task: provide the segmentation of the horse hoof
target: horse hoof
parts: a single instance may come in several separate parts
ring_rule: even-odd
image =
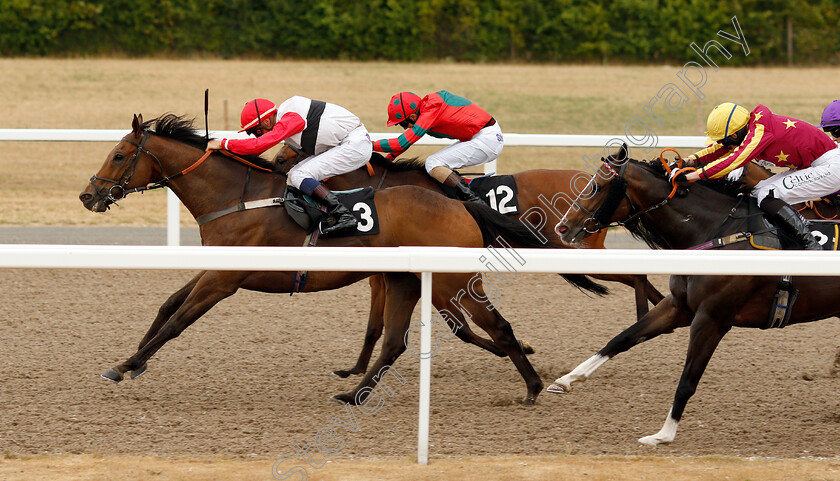
[[[546,389],[547,392],[559,394],[565,394],[570,393],[570,389],[566,386],[560,383],[554,382]]]
[[[110,369],[101,374],[101,378],[110,381],[114,383],[118,383],[123,380],[123,376],[114,369]]]
[[[523,402],[523,405],[527,407],[531,407],[535,405],[536,403],[536,399],[531,397],[526,397]]]
[[[141,376],[145,373],[147,368],[147,364],[145,362],[143,365],[136,369],[131,371],[130,377],[132,380],[136,379]]]
[[[329,401],[341,404],[355,404],[353,395],[349,393],[338,394],[333,396],[329,398]]]
[[[357,372],[351,369],[352,370],[337,370],[331,373],[331,376],[335,376],[341,378],[347,378],[352,375],[361,374]]]
[[[522,349],[524,354],[528,355],[536,353],[534,349],[528,342],[520,340],[519,343]]]

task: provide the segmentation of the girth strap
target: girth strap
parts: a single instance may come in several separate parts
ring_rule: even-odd
[[[762,329],[777,328],[783,328],[788,324],[792,312],[792,308],[799,293],[798,289],[792,286],[791,276],[786,275],[781,278],[777,288],[767,325]]]
[[[295,293],[300,292],[305,288],[305,284],[308,276],[308,271],[297,271],[295,277],[292,291],[290,292],[290,296]],[[319,229],[314,229],[312,232],[308,233],[304,240],[303,247],[314,247],[317,243],[320,234]]]
[[[282,197],[277,197],[244,202],[240,202],[233,206],[200,216],[196,220],[199,226],[203,225],[221,217],[233,213],[258,208],[276,206],[280,206],[284,204],[285,199]]]
[[[713,239],[704,243],[689,248],[686,250],[705,250],[719,248],[728,245],[749,240],[752,235],[750,232],[742,232],[719,238]]]

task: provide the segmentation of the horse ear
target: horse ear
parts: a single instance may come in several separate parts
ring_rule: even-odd
[[[623,161],[629,158],[629,149],[626,143],[622,143],[622,145],[615,157],[617,159],[615,160]]]
[[[140,126],[142,123],[142,114],[138,119],[138,115],[134,113],[132,124],[132,129],[134,133],[140,133]]]

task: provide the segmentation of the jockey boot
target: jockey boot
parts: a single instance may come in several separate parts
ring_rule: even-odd
[[[779,199],[772,197],[766,197],[759,205],[762,210],[768,213],[775,224],[789,234],[793,236],[803,244],[805,250],[822,250],[822,246],[817,241],[808,228],[805,219],[791,206]]]
[[[342,204],[339,201],[335,194],[328,189],[321,183],[313,192],[312,196],[327,208],[328,217],[322,222],[321,233],[326,235],[355,228],[357,225],[357,221],[354,215]]]
[[[459,200],[469,202],[476,202],[483,203],[483,200],[474,193],[464,179],[456,172],[451,172],[442,184],[456,188],[456,194]]]

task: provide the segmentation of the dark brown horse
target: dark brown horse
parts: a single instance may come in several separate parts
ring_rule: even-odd
[[[132,190],[154,183],[170,187],[195,218],[252,200],[282,197],[286,177],[261,171],[217,153],[205,156],[206,139],[194,131],[192,122],[171,114],[149,122],[135,116],[131,132],[116,145],[80,197],[86,208],[100,213]],[[375,202],[380,222],[380,233],[375,235],[321,239],[323,246],[366,246],[435,245],[465,247],[482,247],[499,235],[513,242],[529,243],[533,236],[522,225],[497,214],[486,206],[466,205],[421,188],[407,186],[382,190],[376,194]],[[177,336],[218,302],[241,288],[274,293],[292,292],[295,272],[254,272],[202,271],[163,304],[134,356],[102,374],[105,379],[118,382],[130,371],[133,378],[143,373],[149,358],[168,341]],[[282,208],[267,207],[233,213],[203,224],[200,229],[202,245],[227,246],[301,246],[306,234]],[[370,390],[376,376],[381,376],[405,349],[404,338],[414,307],[420,296],[418,276],[406,273],[385,273],[385,339],[380,356],[372,369],[352,392],[337,396],[338,401],[360,402]],[[468,295],[463,297],[460,305],[472,315],[472,320],[489,334],[495,345],[486,347],[508,355],[525,380],[528,393],[525,403],[533,403],[542,388],[542,382],[525,356],[508,322],[495,310]],[[452,298],[472,279],[470,274],[434,275],[433,304],[439,309],[446,309],[464,323],[460,310],[452,304]],[[336,289],[372,275],[368,272],[310,272],[305,287],[306,292]],[[267,163],[259,158],[248,158],[243,161],[258,166]],[[531,247],[541,247],[537,242],[531,242]],[[476,290],[484,294],[478,282]]]
[[[576,191],[584,187],[590,178],[583,172],[571,170],[531,170],[513,174],[519,192],[518,198],[521,214],[508,214],[513,218],[517,218],[530,229],[547,238],[554,235],[554,226],[570,206],[569,202],[576,197]],[[374,153],[369,166],[328,180],[326,185],[333,190],[343,190],[366,186],[381,188],[406,185],[416,185],[442,194],[441,185],[426,173],[422,163],[414,159],[390,162],[378,153]],[[365,372],[376,342],[382,334],[384,301],[383,291],[384,285],[381,276],[372,276],[370,280],[371,290],[371,308],[363,346],[355,366],[347,370],[338,370],[333,373],[342,378]],[[634,288],[636,297],[637,317],[641,317],[648,312],[648,301],[655,305],[665,297],[648,281],[645,275],[591,275],[602,280],[619,282]],[[465,323],[456,331],[456,335],[465,342],[486,346],[489,341],[476,336]],[[287,169],[297,160],[298,153],[287,147],[279,152],[275,160]],[[590,236],[583,241],[588,248],[604,248],[604,242],[607,232],[603,231]]]
[[[637,344],[682,327],[690,326],[690,338],[685,364],[667,420],[659,433],[639,439],[641,443],[652,445],[673,441],[686,404],[695,391],[706,366],[723,336],[733,327],[766,328],[780,278],[767,276],[673,275],[670,280],[670,294],[639,321],[614,338],[592,357],[552,384],[550,392],[569,392],[573,383],[585,380],[607,360]],[[628,159],[627,149],[622,148],[618,155],[608,158],[596,176],[591,188],[595,195],[578,205],[556,228],[565,242],[574,243],[590,231],[621,220],[629,230],[656,248],[688,248],[716,238],[747,230],[747,205],[730,195],[701,182],[682,187],[681,195],[668,199],[672,186],[665,177],[663,167]],[[840,315],[837,293],[840,288],[840,277],[793,277],[792,284],[800,291],[788,324],[810,322]],[[730,249],[744,248],[747,243],[741,242],[723,247]]]

